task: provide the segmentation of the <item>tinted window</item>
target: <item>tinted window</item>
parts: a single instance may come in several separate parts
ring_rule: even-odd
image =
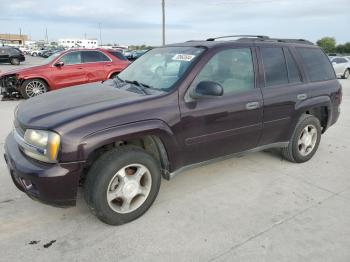
[[[317,81],[322,81],[332,79],[336,78],[335,77],[334,71],[329,60],[325,54],[323,53],[321,49],[315,48],[297,48],[303,61],[305,70],[309,77],[312,82]]]
[[[96,51],[83,51],[83,59],[84,63],[94,62],[98,62],[109,61],[111,60],[105,55],[100,52]]]
[[[224,90],[224,95],[226,94],[237,93],[253,89],[254,87],[254,74],[252,58],[251,51],[249,48],[244,48],[240,49],[234,49],[226,50],[219,52],[212,57],[197,76],[192,85],[193,89],[200,81],[212,81],[217,82],[221,84]]]
[[[281,48],[262,48],[260,49],[264,67],[265,77],[265,84],[267,87],[272,86],[280,85],[289,83],[288,82],[288,78],[287,69],[284,56],[283,49]]]
[[[292,83],[296,83],[301,82],[301,78],[300,73],[296,64],[289,50],[287,49],[285,53],[285,56],[287,65],[289,82]]]
[[[118,75],[120,79],[127,80],[135,80],[139,82],[150,86],[155,89],[166,91],[170,91],[172,88],[176,87],[175,83],[184,75],[191,64],[200,56],[204,49],[199,47],[165,47],[163,48],[156,48],[146,53],[130,65]]]
[[[334,62],[338,64],[345,63],[349,62],[345,59],[343,58],[336,58],[331,61]]]
[[[117,51],[108,51],[110,54],[117,58],[121,60],[127,60],[127,58],[121,53]]]
[[[79,52],[71,52],[64,55],[64,56],[60,58],[60,61],[64,62],[65,65],[76,64],[80,64],[81,62],[81,53]]]

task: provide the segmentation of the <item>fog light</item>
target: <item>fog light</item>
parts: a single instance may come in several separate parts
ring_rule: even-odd
[[[24,178],[20,178],[22,185],[28,190],[32,188],[32,184],[30,180]]]

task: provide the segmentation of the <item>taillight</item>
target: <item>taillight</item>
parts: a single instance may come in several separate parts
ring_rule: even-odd
[[[342,95],[343,97],[342,90],[342,85],[340,85],[340,88],[336,94],[335,97],[339,104],[341,104],[342,100]]]

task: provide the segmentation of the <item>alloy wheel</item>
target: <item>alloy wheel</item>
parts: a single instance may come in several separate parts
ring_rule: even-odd
[[[310,154],[313,150],[316,144],[317,140],[317,136],[318,136],[316,127],[313,125],[307,125],[302,131],[299,137],[298,142],[298,148],[299,152],[302,156],[306,156]]]
[[[37,81],[35,80],[28,83],[25,88],[26,93],[28,96],[29,97],[33,97],[42,94],[46,92],[46,87],[41,81]]]
[[[111,209],[116,212],[124,214],[132,212],[141,206],[146,200],[151,190],[152,180],[151,174],[147,167],[141,164],[131,164],[120,169],[113,177],[110,182],[108,186],[106,195],[108,204]]]

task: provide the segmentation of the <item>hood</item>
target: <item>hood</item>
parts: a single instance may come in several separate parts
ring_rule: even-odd
[[[69,87],[61,90],[51,92],[35,97],[29,99],[19,105],[16,117],[20,124],[26,127],[45,129],[53,129],[57,126],[92,114],[121,106],[137,100],[142,100],[146,96],[132,92],[119,89],[111,85],[100,83],[92,83],[73,87]]]
[[[0,73],[0,77],[3,76],[12,74],[23,73],[29,72],[32,73],[34,69],[35,70],[38,70],[46,68],[47,65],[40,65],[36,66],[24,68],[15,69]]]

